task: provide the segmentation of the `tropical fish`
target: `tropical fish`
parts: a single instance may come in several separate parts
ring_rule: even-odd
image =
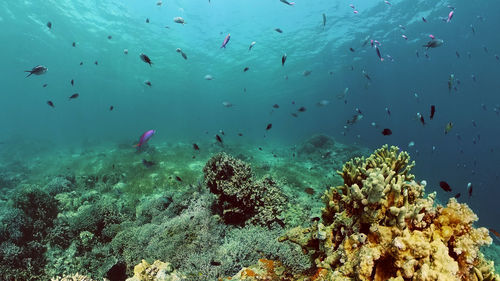
[[[47,104],[53,108],[55,108],[54,103],[53,102],[49,100],[48,102],[47,100]]]
[[[454,11],[453,10],[449,12],[448,17],[446,21],[446,22],[450,22],[454,15]]]
[[[124,49],[124,51],[123,51],[126,56],[128,53],[128,49]]]
[[[286,52],[282,57],[281,62],[282,60],[282,65],[283,67],[286,61],[287,57]]]
[[[422,17],[423,22],[427,23],[427,19],[426,21],[425,17]]]
[[[283,31],[279,28],[275,28],[275,31],[279,33],[283,33]]]
[[[223,106],[228,108],[233,106],[233,104],[229,102],[225,101],[226,102],[222,102],[222,104]]]
[[[446,135],[453,127],[453,124],[454,123],[450,122],[445,126],[445,131],[444,131]]]
[[[499,238],[500,238],[500,233],[495,230],[491,228],[489,228],[489,231],[493,233],[493,234]]]
[[[179,47],[178,49],[177,47],[176,52],[180,53],[185,60],[187,60],[187,56]]]
[[[286,0],[281,0],[279,1],[290,6],[292,6],[296,3],[294,2],[289,2]]]
[[[183,24],[183,25],[185,24],[185,20],[181,17],[174,17],[173,20],[175,23]]]
[[[385,128],[381,133],[385,136],[393,135],[392,134],[392,130],[388,128]]]
[[[301,112],[305,112],[306,110],[307,109],[303,106],[299,108],[298,111]]]
[[[148,63],[151,67],[152,65],[153,64],[151,60],[146,54],[142,53],[140,55],[140,59],[146,63]]]
[[[32,70],[27,70],[24,72],[29,72],[29,73],[26,77],[26,78],[32,75],[32,74],[36,75],[40,75],[45,74],[48,70],[48,68],[44,66],[40,65],[33,67]]]
[[[250,51],[256,43],[254,40],[250,45],[248,50]]]
[[[76,42],[72,42],[72,47],[76,47]]]
[[[473,186],[471,182],[470,181],[467,185],[467,187],[469,198],[472,196],[473,188]]]
[[[431,105],[430,118],[432,120],[434,116],[436,110],[435,109],[435,105]]]
[[[79,96],[79,94],[77,93],[72,94],[69,98],[69,100],[78,98]]]
[[[444,42],[445,41],[441,39],[437,39],[433,38],[432,40],[428,42],[424,45],[422,46],[426,48],[426,49],[440,47]]]
[[[182,182],[182,179],[178,176],[175,177],[177,181]]]
[[[226,46],[228,43],[230,39],[230,33],[228,33],[228,34],[225,38],[221,46],[221,48],[226,48]]]
[[[152,85],[152,84],[149,80],[145,80],[144,83],[144,84],[149,86],[150,88]]]
[[[271,129],[272,128],[272,124],[270,122],[266,127],[266,131]]]
[[[114,106],[111,105],[109,109],[111,111],[113,111],[114,107]]]
[[[194,150],[198,150],[199,151],[200,150],[199,146],[195,143],[193,143],[193,148]]]
[[[149,18],[146,18],[146,23],[150,23],[150,22]]]
[[[249,70],[249,67],[245,67],[243,71],[245,72]]]
[[[222,138],[218,135],[216,133],[216,137],[215,135],[217,142],[218,142],[222,144],[223,142]]]
[[[378,57],[379,57],[380,61],[384,61],[384,59],[381,54],[380,50],[377,45],[375,45],[375,49]]]
[[[276,109],[280,108],[279,107],[279,105],[278,104],[274,104],[272,107]]]
[[[139,143],[134,146],[138,148],[147,143],[156,132],[155,130],[149,130],[142,134],[142,136],[140,138]]]
[[[454,74],[450,74],[448,82],[448,88],[450,93],[451,91],[452,87],[453,88],[454,79],[454,77],[455,79]]]
[[[442,189],[447,192],[451,192],[452,190],[450,186],[447,182],[443,181],[440,181],[439,184]]]
[[[49,23],[48,21],[46,25],[50,30],[52,28],[52,24],[49,20]]]
[[[313,72],[309,70],[305,70],[303,73],[303,76],[308,76]]]
[[[326,14],[324,13],[322,14],[323,20],[323,27],[325,27],[326,23]]]
[[[212,75],[208,74],[204,76],[204,79],[207,80],[213,80],[214,79]]]

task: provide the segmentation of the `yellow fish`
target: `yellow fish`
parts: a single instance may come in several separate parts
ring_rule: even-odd
[[[453,124],[454,123],[450,122],[446,125],[445,130],[445,134],[446,134],[453,128]]]

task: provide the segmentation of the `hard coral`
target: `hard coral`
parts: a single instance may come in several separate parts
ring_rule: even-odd
[[[248,221],[254,224],[268,225],[273,222],[280,222],[278,218],[281,213],[281,209],[285,202],[286,198],[274,180],[269,177],[265,177],[259,180],[255,180],[250,166],[246,163],[240,160],[234,158],[225,153],[219,153],[210,159],[205,166],[203,170],[206,183],[211,192],[218,196],[217,204],[220,210],[224,221],[229,224],[243,224]]]
[[[144,260],[139,264],[134,267],[134,276],[125,281],[178,281],[187,280],[186,277],[180,274],[175,270],[172,267],[169,263],[162,262],[157,260],[152,264],[150,264]]]
[[[499,276],[495,275],[492,263],[487,263],[479,251],[479,247],[493,242],[485,228],[474,228],[473,223],[478,218],[467,205],[458,203],[455,198],[450,199],[447,206],[434,206],[435,192],[424,198],[425,185],[416,182],[410,171],[414,165],[406,152],[400,152],[396,146],[390,148],[386,145],[367,158],[356,158],[345,164],[341,173],[345,185],[332,188],[324,193],[323,198],[326,205],[322,212],[322,220],[307,228],[294,228],[286,235],[280,238],[280,242],[287,240],[298,244],[314,258],[316,266],[323,274],[317,280],[414,280],[500,280]]]

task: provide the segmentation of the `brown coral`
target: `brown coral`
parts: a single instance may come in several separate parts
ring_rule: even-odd
[[[397,147],[384,146],[366,159],[357,157],[345,164],[341,174],[345,184],[326,191],[323,197],[326,206],[323,210],[321,221],[308,228],[295,228],[286,235],[280,238],[281,241],[288,240],[298,244],[315,259],[316,267],[324,273],[318,280],[455,280],[500,280],[494,273],[492,264],[485,261],[479,250],[479,246],[491,244],[492,240],[485,228],[474,228],[473,223],[478,218],[467,205],[458,203],[453,197],[446,206],[434,206],[435,192],[424,198],[425,184],[417,183],[410,171],[414,165],[406,152],[400,152]]]

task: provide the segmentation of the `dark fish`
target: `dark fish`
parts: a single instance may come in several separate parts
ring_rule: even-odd
[[[49,29],[53,28],[52,27],[52,23],[49,21],[50,22],[46,22],[48,23],[46,24]]]
[[[424,18],[426,17],[422,17],[423,22],[427,22],[428,21]]]
[[[272,128],[272,124],[270,122],[266,127],[266,131],[271,129]]]
[[[472,195],[473,191],[473,186],[469,181],[467,188],[468,186],[468,191],[469,199]]]
[[[283,67],[286,61],[287,57],[287,56],[285,53],[284,56],[283,54],[281,61],[282,59],[282,65]]]
[[[80,62],[80,66],[84,65],[83,64],[83,62]]]
[[[218,135],[216,133],[216,137],[215,135],[217,142],[218,142],[222,144],[223,142],[222,138]]]
[[[109,34],[107,38],[110,40],[112,39],[112,36],[110,35]]]
[[[178,176],[175,177],[177,181],[182,182],[182,179]]]
[[[111,105],[109,109],[111,111],[113,111],[114,107],[114,106]]]
[[[199,146],[195,143],[193,143],[193,148],[194,150],[198,150],[199,151],[200,150]]]
[[[79,97],[79,94],[77,93],[75,93],[69,97],[70,101],[72,99],[75,99]]]
[[[290,114],[294,117],[298,117],[298,114],[294,113],[292,113]]]
[[[423,125],[425,125],[425,121],[423,115],[420,115],[420,120]]]
[[[458,51],[456,51],[456,54],[457,58],[460,58],[460,55]]]
[[[142,162],[145,167],[149,168],[155,165],[156,164],[152,161],[149,161],[145,159],[143,159]]]
[[[98,65],[98,61],[95,61],[94,64],[97,65]]]
[[[314,195],[315,191],[313,188],[309,187],[308,187],[304,189],[304,192],[310,195]]]
[[[221,262],[217,261],[213,261],[213,260],[209,263],[213,266],[220,266],[221,264]]]
[[[258,147],[258,148],[261,152],[263,150],[262,147]]]
[[[54,103],[53,102],[49,100],[48,102],[47,100],[47,104],[52,107],[55,108]]]
[[[72,46],[75,47],[76,47],[76,43],[74,42],[72,42]]]
[[[140,59],[146,63],[148,63],[151,67],[153,63],[152,62],[148,56],[142,53],[140,55]]]
[[[355,52],[355,51],[352,47],[350,48],[349,48],[351,52]]]
[[[442,189],[447,192],[451,192],[452,190],[450,186],[447,182],[443,181],[440,181],[439,184]]]
[[[242,133],[238,133],[238,136],[243,136],[243,134]]]
[[[495,230],[491,228],[489,228],[489,231],[493,233],[493,234],[499,238],[500,238],[500,233]]]
[[[381,54],[380,51],[380,50],[376,44],[375,47],[376,51],[378,58],[379,56],[380,61],[384,61],[384,59]]]
[[[453,197],[457,199],[460,198],[461,194],[462,193],[458,193]]]
[[[151,88],[152,84],[149,80],[147,80],[143,82],[145,83],[143,84],[150,86]]]
[[[150,21],[148,17],[146,20],[146,23],[149,23]]]
[[[275,31],[279,33],[283,33],[283,32],[280,28],[276,28]]]
[[[70,82],[72,86],[74,85],[74,81],[73,78]]]
[[[385,128],[381,133],[385,136],[392,135],[392,131],[388,128]]]
[[[278,104],[274,104],[273,107],[273,108],[278,109],[279,107],[279,105]]]
[[[48,70],[48,68],[44,66],[40,65],[38,65],[34,67],[33,66],[32,70],[27,70],[24,72],[29,72],[29,73],[26,77],[26,78],[34,74],[35,75],[40,75],[45,74]]]
[[[306,110],[306,108],[302,106],[303,107],[301,107],[297,110],[300,112],[305,112]]]
[[[427,49],[431,48],[435,48],[440,46],[443,45],[444,41],[440,39],[432,39],[432,40],[428,42],[424,45],[422,46],[425,47]]]
[[[249,67],[245,67],[243,71],[245,72],[249,70]]]
[[[431,105],[430,118],[432,120],[434,116],[435,112],[435,105]]]
[[[42,88],[43,87],[44,88],[48,86],[48,84],[43,84]]]

